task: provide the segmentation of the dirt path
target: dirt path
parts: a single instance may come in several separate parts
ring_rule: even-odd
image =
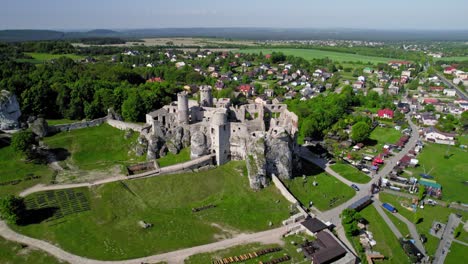
[[[278,244],[282,245],[284,243],[281,239],[283,233],[287,231],[287,227],[282,227],[257,233],[247,234],[240,234],[232,238],[204,245],[174,251],[136,259],[119,261],[100,261],[78,256],[65,251],[56,246],[44,241],[25,236],[10,229],[4,221],[0,221],[0,236],[4,237],[5,239],[30,246],[44,251],[57,258],[73,264],[140,264],[145,262],[154,263],[164,261],[170,264],[183,263],[185,259],[192,255],[202,253],[215,251],[239,245],[256,242],[266,244]]]

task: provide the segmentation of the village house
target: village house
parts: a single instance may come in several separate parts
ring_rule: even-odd
[[[243,84],[238,87],[238,90],[247,97],[249,97],[253,95],[254,93],[254,87],[250,86],[252,85],[247,84]]]
[[[452,97],[456,96],[456,90],[454,89],[444,89],[443,92],[444,95]]]
[[[435,127],[429,127],[425,129],[424,130],[424,138],[426,141],[433,142],[438,144],[455,145],[455,138],[456,134],[454,133],[446,133],[438,131]]]
[[[420,119],[423,124],[423,125],[428,126],[435,126],[437,123],[438,122],[436,117],[431,113],[423,113],[421,114],[420,115]]]
[[[353,83],[353,88],[356,89],[360,89],[364,88],[364,82],[360,81],[356,81],[358,82]]]
[[[452,66],[444,68],[444,74],[446,74],[451,75],[457,71],[458,70],[454,67],[450,67]]]
[[[394,111],[390,109],[386,108],[387,109],[382,109],[378,110],[377,115],[380,118],[393,119],[394,115]]]

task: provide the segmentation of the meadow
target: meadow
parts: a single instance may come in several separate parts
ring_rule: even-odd
[[[92,258],[110,260],[135,258],[209,243],[241,233],[261,231],[280,226],[282,221],[289,216],[289,204],[274,186],[270,186],[260,191],[251,190],[247,179],[245,162],[240,161],[229,163],[211,170],[120,182],[111,183],[89,189],[90,210],[66,215],[59,219],[52,218],[37,224],[12,227],[19,232],[37,238],[49,241],[75,254]],[[138,225],[138,221],[144,221],[154,226],[144,229]],[[215,206],[195,213],[191,209],[212,205]]]
[[[9,264],[22,264],[26,263],[31,264],[41,264],[45,263],[50,264],[54,264],[63,263],[51,256],[41,251],[16,243],[5,240],[3,237],[0,237],[0,263]]]
[[[61,57],[65,57],[70,58],[74,60],[78,60],[83,59],[83,56],[81,56],[73,54],[60,54],[40,53],[36,53],[26,52],[25,54],[30,56],[33,58],[31,59],[19,59],[19,61],[26,62],[28,62],[36,64],[40,64],[49,61],[53,59],[57,59]]]
[[[350,165],[342,163],[342,164],[338,163],[330,166],[331,169],[350,181],[357,183],[366,183],[370,181],[371,177],[368,176],[362,172]]]
[[[125,138],[125,131],[114,128],[107,124],[104,124],[97,127],[92,127],[69,131],[71,132],[62,132],[52,136],[44,138],[44,143],[51,148],[60,148],[65,149],[70,153],[70,157],[64,162],[69,162],[83,170],[101,170],[108,169],[117,165],[125,165],[134,164],[145,160],[145,156],[137,157],[131,150],[136,143],[138,137],[138,133],[133,133],[129,138]]]
[[[275,52],[281,52],[287,55],[291,55],[304,58],[308,60],[328,58],[334,61],[341,62],[348,62],[352,61],[355,62],[359,61],[364,63],[373,64],[382,63],[386,63],[393,59],[389,58],[371,56],[367,56],[349,53],[336,52],[330,51],[326,51],[311,49],[303,49],[281,48],[275,48],[271,49],[261,48],[250,48],[248,49],[242,49],[238,52],[245,53],[260,53],[267,54]]]

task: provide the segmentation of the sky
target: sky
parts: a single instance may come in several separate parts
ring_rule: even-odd
[[[307,0],[167,0],[163,1],[159,0],[0,0],[0,29],[52,29],[59,30],[118,29],[185,27],[262,27],[285,28],[347,28],[370,29],[434,29],[438,30],[453,29],[468,29],[468,0],[462,0]]]

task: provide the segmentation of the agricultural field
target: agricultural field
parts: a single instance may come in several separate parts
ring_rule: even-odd
[[[285,180],[284,183],[289,190],[304,206],[308,207],[311,200],[314,206],[320,210],[323,211],[331,209],[347,201],[355,195],[355,191],[350,187],[333,177],[319,169],[312,174],[309,174],[305,177],[296,177],[290,180]],[[316,182],[316,187],[312,184]]]
[[[256,48],[251,48],[247,49],[242,49],[238,52],[245,53],[261,53],[266,54],[276,52],[281,52],[287,55],[291,55],[304,58],[308,60],[317,59],[329,58],[334,61],[340,62],[359,61],[370,64],[385,63],[393,59],[388,58],[369,56],[360,55],[348,53],[335,52],[331,51],[326,51],[311,49],[298,49],[278,48],[274,49]]]
[[[468,61],[468,57],[466,56],[458,56],[456,57],[446,57],[438,58],[434,58],[434,60],[439,61]]]
[[[86,211],[73,210],[73,212],[56,219],[52,217],[39,223],[20,226],[12,226],[15,230],[26,235],[49,241],[72,253],[90,258],[111,260],[135,258],[204,244],[231,237],[237,234],[260,231],[281,226],[282,221],[290,215],[289,204],[273,185],[258,192],[251,190],[247,179],[245,162],[239,161],[229,163],[211,170],[173,175],[167,175],[144,179],[116,182],[90,188],[85,196],[89,195],[90,210]],[[139,221],[150,223],[152,227],[145,229],[139,225]],[[191,209],[210,206],[204,210],[193,213]],[[36,201],[41,193],[31,195]],[[50,205],[62,210],[61,204]],[[74,192],[83,192],[79,189]],[[68,200],[71,196],[67,193]]]
[[[379,252],[387,258],[381,263],[409,263],[409,259],[405,253],[398,240],[391,230],[373,206],[368,206],[359,213],[364,218],[369,222],[368,230],[372,232],[375,240],[377,243],[373,250]]]
[[[411,170],[415,176],[419,176],[420,173],[426,173],[434,176],[436,181],[442,185],[442,189],[443,195],[442,199],[446,201],[468,203],[468,196],[466,195],[468,176],[468,163],[466,162],[468,155],[468,151],[455,146],[449,146],[437,144],[425,144],[424,148],[417,158],[419,161],[419,166]],[[448,154],[448,158],[444,157]]]
[[[44,264],[42,263],[53,264],[64,263],[45,253],[36,249],[31,248],[27,246],[5,240],[3,237],[0,237],[0,263],[7,264],[22,264],[26,263],[31,264]]]
[[[164,167],[188,161],[191,159],[190,156],[190,147],[188,147],[183,149],[177,154],[167,153],[167,155],[158,159],[157,160],[160,167]]]
[[[281,248],[280,251],[263,255],[259,257],[241,262],[245,264],[256,264],[260,262],[270,261],[287,255],[291,257],[291,260],[282,263],[286,264],[293,263],[299,263],[304,260],[304,253],[295,251],[306,238],[310,241],[314,240],[314,238],[300,234],[298,235],[290,236],[283,239],[285,245],[271,244],[264,245],[266,244],[255,243],[238,246],[213,252],[198,254],[191,256],[184,261],[185,264],[201,264],[212,263],[213,260],[217,260],[229,257],[239,256],[247,253],[251,253],[255,251],[274,248]],[[294,241],[297,245],[293,245]]]
[[[17,155],[9,145],[4,147],[0,148],[0,194],[14,194],[19,192],[24,189],[39,183],[46,183],[50,181],[54,172],[44,164],[35,164],[31,162],[25,162],[23,158]]]
[[[454,209],[440,206],[427,206],[423,209],[418,209],[416,213],[407,209],[401,205],[410,205],[410,199],[400,197],[386,193],[381,193],[379,194],[381,202],[386,202],[391,204],[397,209],[399,213],[413,223],[416,214],[418,218],[423,218],[422,222],[418,223],[416,226],[419,234],[424,234],[428,239],[427,243],[425,243],[425,247],[427,252],[431,255],[435,254],[439,241],[439,239],[429,234],[429,231],[432,225],[433,221],[447,222],[450,213],[457,213],[462,215],[464,220],[466,220],[468,216],[468,212],[464,212],[459,210]]]
[[[137,140],[138,134],[134,133],[127,139],[124,137],[126,132],[112,127],[106,124],[96,127],[92,127],[70,131],[71,132],[62,132],[52,136],[44,138],[44,143],[51,148],[64,149],[69,152],[70,156],[64,161],[64,166],[73,167],[77,167],[81,170],[104,170],[109,169],[118,165],[126,165],[140,162],[145,160],[145,157],[136,157],[131,150]]]
[[[45,63],[43,62],[49,61],[53,59],[57,59],[61,57],[66,57],[70,58],[74,60],[78,60],[83,59],[83,57],[78,55],[72,54],[58,54],[40,53],[24,53],[32,57],[32,59],[20,59],[20,61],[33,63],[36,64]]]
[[[355,168],[350,165],[342,163],[342,164],[338,163],[330,166],[331,169],[350,181],[357,183],[366,183],[370,181],[371,177],[368,176],[362,172]]]

